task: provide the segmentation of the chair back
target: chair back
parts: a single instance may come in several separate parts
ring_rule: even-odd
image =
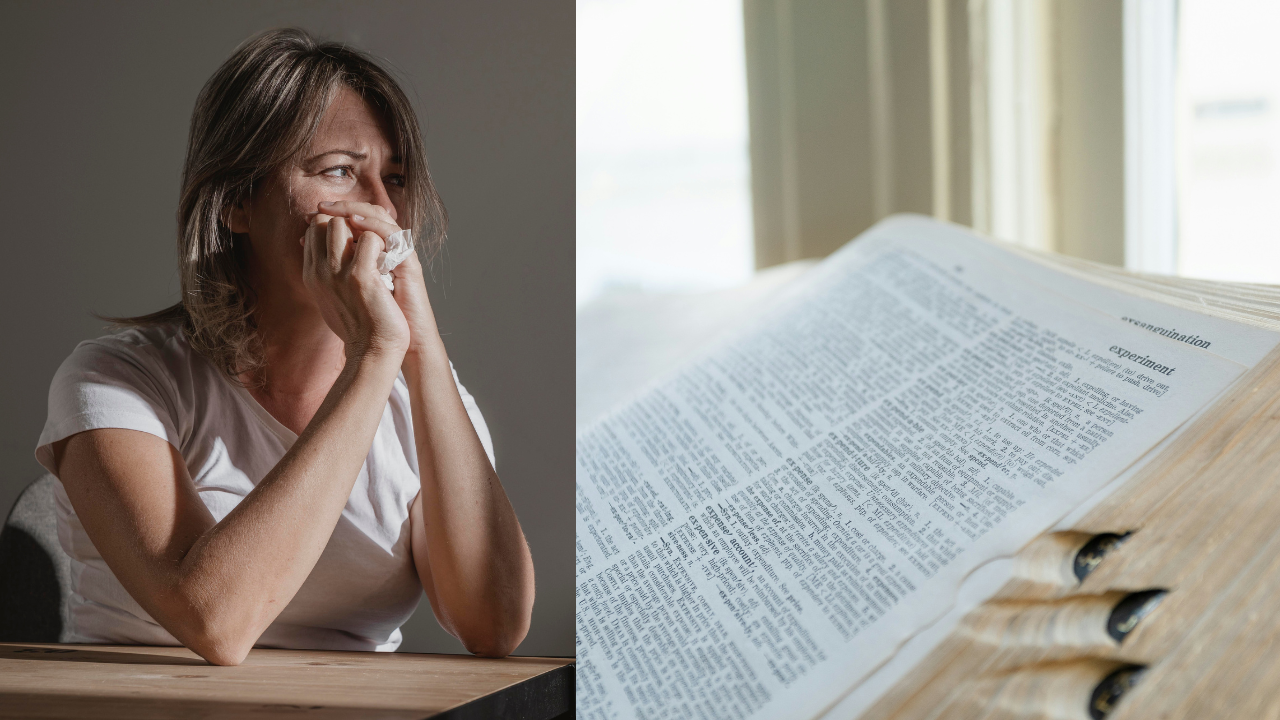
[[[63,642],[67,633],[69,604],[67,600],[71,588],[69,559],[58,542],[55,491],[58,481],[52,474],[45,474],[28,485],[17,498],[0,531],[0,642]]]

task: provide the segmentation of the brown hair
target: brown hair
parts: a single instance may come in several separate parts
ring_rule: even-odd
[[[404,163],[406,209],[403,227],[414,229],[417,245],[430,257],[443,242],[448,217],[430,179],[416,115],[407,97],[389,73],[364,54],[341,44],[318,41],[301,29],[282,29],[265,32],[244,42],[218,69],[200,91],[192,116],[178,211],[178,252],[182,302],[151,315],[111,319],[124,326],[180,322],[192,347],[208,358],[235,383],[243,373],[257,374],[264,361],[253,315],[255,300],[245,264],[245,237],[234,235],[224,221],[228,209],[251,196],[255,185],[306,149],[332,99],[343,85],[354,90],[383,115],[393,136],[389,139]]]

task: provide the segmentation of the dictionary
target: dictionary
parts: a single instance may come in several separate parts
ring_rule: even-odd
[[[1272,689],[1280,678],[1280,616],[1267,605],[1280,590],[1280,319],[1280,288],[1143,275],[1053,254],[1034,253],[919,216],[894,216],[795,278],[665,372],[626,392],[577,432],[577,711],[582,718],[943,718],[1260,717],[1280,711]]]

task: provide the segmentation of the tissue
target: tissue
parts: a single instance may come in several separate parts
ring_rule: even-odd
[[[378,268],[384,283],[389,290],[394,290],[394,284],[390,272],[414,252],[412,233],[410,229],[403,229],[391,234],[386,239],[386,253],[380,260]]]

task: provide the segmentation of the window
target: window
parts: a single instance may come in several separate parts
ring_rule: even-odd
[[[751,276],[753,261],[742,6],[740,0],[580,0],[578,7],[577,58],[577,300],[579,307],[604,293],[624,289],[653,291],[706,290],[741,283]]]
[[[1280,25],[1280,3],[1255,0],[1181,0],[1179,7],[1177,122],[1178,229],[1177,264],[1178,274],[1211,279],[1280,284],[1280,166],[1276,165],[1280,146],[1280,45],[1275,38]]]

